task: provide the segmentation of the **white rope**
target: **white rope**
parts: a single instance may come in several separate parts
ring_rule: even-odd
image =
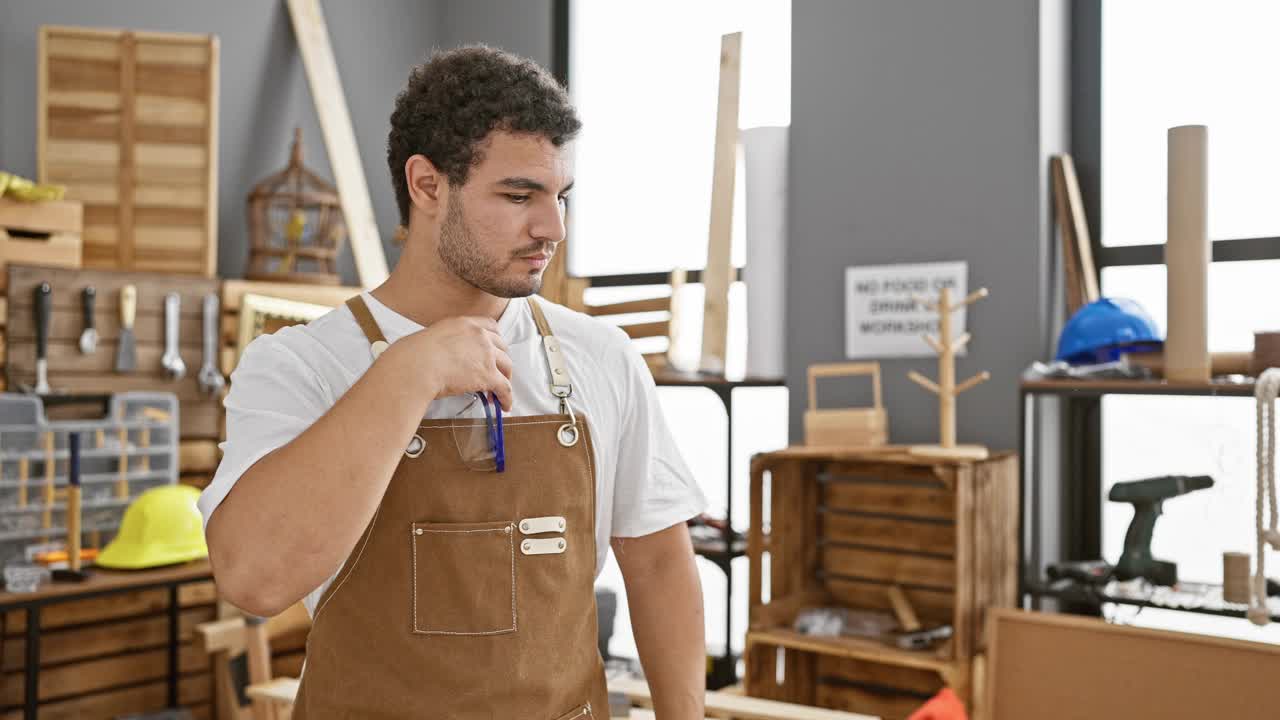
[[[1256,545],[1256,570],[1251,588],[1248,618],[1257,625],[1266,625],[1270,618],[1267,602],[1265,556],[1267,545],[1280,551],[1280,530],[1278,521],[1275,473],[1275,402],[1280,390],[1280,368],[1272,368],[1263,372],[1257,380],[1255,387],[1257,430],[1257,490],[1255,513],[1257,530]],[[1269,527],[1264,525],[1264,501],[1269,507]]]

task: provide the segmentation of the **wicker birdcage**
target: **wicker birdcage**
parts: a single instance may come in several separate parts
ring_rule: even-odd
[[[336,188],[303,166],[301,130],[296,128],[288,167],[258,183],[248,195],[247,208],[250,237],[250,255],[246,277],[253,280],[326,284],[340,284],[335,261],[345,235],[345,225],[340,201]]]

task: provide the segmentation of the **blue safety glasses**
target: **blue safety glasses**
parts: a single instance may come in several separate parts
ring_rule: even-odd
[[[502,410],[496,395],[488,392],[470,394],[467,404],[455,415],[452,425],[455,442],[461,459],[468,468],[476,471],[505,472],[505,455]]]

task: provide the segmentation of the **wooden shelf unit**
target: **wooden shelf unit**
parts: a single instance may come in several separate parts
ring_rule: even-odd
[[[989,607],[1013,607],[1017,597],[1018,476],[1016,454],[994,453],[984,461],[932,460],[911,456],[900,448],[792,448],[755,456],[751,469],[751,518],[748,535],[750,628],[746,639],[746,693],[751,696],[896,718],[905,717],[945,685],[950,685],[965,702],[973,702],[972,660],[983,650],[984,614]],[[797,615],[806,608],[831,607],[893,612],[888,588],[900,586],[925,625],[951,624],[953,637],[929,650],[909,651],[875,639],[807,636],[792,629]]]

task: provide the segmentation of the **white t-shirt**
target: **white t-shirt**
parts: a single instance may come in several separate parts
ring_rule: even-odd
[[[601,572],[609,550],[609,538],[642,536],[685,521],[706,509],[706,500],[679,453],[661,411],[650,371],[626,335],[618,328],[544,300],[539,300],[553,333],[560,342],[573,385],[570,401],[575,413],[586,414],[592,436],[597,485],[595,518],[597,543],[596,576]],[[214,477],[197,502],[205,523],[244,472],[266,454],[294,439],[330,408],[373,363],[368,341],[345,305],[304,326],[291,326],[257,338],[247,347],[231,378],[230,390],[225,400],[227,440],[219,445],[224,454]],[[499,320],[499,331],[510,350],[514,402],[511,415],[559,413],[559,401],[550,394],[547,361],[526,299],[512,299]],[[387,307],[366,292],[363,297],[389,344],[423,327]],[[432,401],[425,417],[440,418],[458,405],[456,397]],[[311,613],[333,576],[307,596],[304,603]]]

